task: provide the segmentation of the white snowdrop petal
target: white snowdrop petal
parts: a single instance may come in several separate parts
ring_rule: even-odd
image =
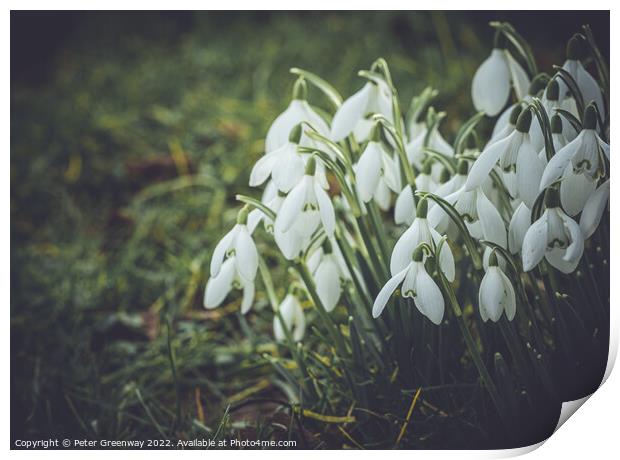
[[[591,101],[595,103],[600,113],[605,113],[605,109],[602,94],[599,86],[597,82],[588,71],[584,67],[578,60],[578,64],[576,67],[576,75],[574,75],[575,79],[584,99],[584,105],[588,105]]]
[[[233,242],[236,237],[238,231],[238,227],[236,224],[218,243],[215,248],[211,258],[210,267],[210,273],[211,277],[217,276],[223,263],[226,256],[226,253],[231,246]]]
[[[446,239],[443,244],[439,254],[439,266],[444,275],[448,281],[453,282],[455,278],[455,266],[454,257],[450,245]],[[430,230],[434,242],[437,246],[442,237],[437,231],[431,228]]]
[[[539,194],[540,182],[545,168],[544,164],[539,158],[537,153],[532,146],[530,142],[524,142],[520,147],[517,159],[516,171],[518,192],[520,197],[531,210]]]
[[[372,198],[378,185],[381,173],[382,161],[381,157],[382,153],[377,142],[370,142],[362,154],[357,164],[355,177],[356,181],[356,188],[360,197],[365,203],[369,202]]]
[[[515,133],[514,133],[509,136],[496,142],[484,149],[471,167],[465,183],[465,190],[470,191],[481,185],[487,178],[489,174],[504,152],[507,151]]]
[[[374,200],[382,211],[388,211],[391,203],[391,197],[390,190],[387,186],[385,180],[381,178],[374,193],[373,198]]]
[[[546,252],[545,258],[553,267],[566,274],[572,273],[578,266],[579,260],[565,260],[566,249],[558,248],[556,247]]]
[[[504,303],[504,310],[506,314],[508,320],[511,321],[514,319],[516,312],[516,297],[515,293],[514,288],[510,280],[505,274],[502,270],[499,270],[499,274],[502,280],[504,287],[505,296]]]
[[[421,262],[419,262],[420,266],[416,278],[416,296],[414,299],[416,306],[420,311],[424,315],[431,320],[434,324],[439,325],[443,319],[444,311],[444,299],[440,289],[424,268]]]
[[[267,152],[271,152],[286,144],[289,140],[289,136],[292,129],[298,124],[303,121],[306,121],[306,113],[301,100],[293,100],[284,112],[279,115],[274,121],[268,131],[265,142],[265,149]]]
[[[503,310],[504,288],[498,267],[489,267],[481,282],[479,292],[479,300],[480,306],[485,310],[487,317],[496,323],[500,318]]]
[[[530,226],[525,235],[522,246],[522,254],[523,270],[528,271],[532,269],[538,264],[545,254],[547,239],[547,215],[549,211],[547,209],[540,218]]]
[[[391,296],[401,282],[403,282],[409,268],[408,266],[394,276],[386,283],[377,296],[374,302],[372,310],[372,315],[374,319],[380,316],[386,305]]]
[[[258,267],[258,253],[254,242],[245,225],[240,225],[235,241],[236,266],[240,276],[249,282],[255,279]]]
[[[508,240],[508,247],[511,253],[515,254],[521,251],[523,240],[526,233],[531,224],[531,210],[522,202],[515,211],[510,222]]]
[[[204,302],[204,308],[211,309],[218,307],[230,292],[235,273],[235,264],[234,257],[231,257],[224,262],[217,276],[211,277],[208,281],[205,289]]]
[[[594,233],[598,226],[609,199],[610,191],[610,183],[608,179],[589,197],[584,206],[580,221],[580,225],[584,238],[589,238]]]
[[[293,260],[298,257],[302,249],[303,240],[299,232],[294,229],[296,228],[291,228],[286,232],[282,232],[277,229],[274,230],[274,238],[279,249],[287,260]]]
[[[319,209],[321,220],[328,236],[333,236],[335,229],[335,212],[331,201],[328,195],[316,181],[314,184],[314,191]]]
[[[318,295],[325,308],[328,312],[332,311],[336,306],[340,298],[341,292],[341,288],[339,272],[332,258],[327,255],[317,269],[315,275],[315,283]]]
[[[511,54],[510,52],[506,50],[507,61],[510,73],[513,86],[518,99],[523,100],[528,94],[530,83],[529,77],[523,68],[518,62]]]
[[[572,158],[581,146],[583,137],[583,130],[579,136],[565,146],[553,156],[546,166],[541,179],[540,188],[541,191],[545,189],[558,180],[563,174],[570,163]]]
[[[584,240],[582,232],[578,224],[571,218],[563,213],[561,215],[562,220],[570,235],[571,243],[566,249],[566,253],[563,259],[571,262],[580,260],[584,250]]]
[[[472,97],[475,108],[479,111],[483,111],[489,116],[494,116],[498,114],[507,102],[510,91],[510,83],[511,77],[508,64],[503,50],[493,49],[490,56],[483,62],[474,75],[472,83]]]
[[[366,111],[371,94],[372,88],[370,83],[366,83],[364,87],[345,101],[340,107],[334,116],[331,128],[331,139],[337,142],[348,136],[354,129],[359,121],[366,115]]]
[[[248,215],[247,226],[249,233],[252,234],[263,219],[265,217],[263,213],[260,209],[253,209]]]
[[[596,182],[584,174],[576,174],[572,171],[572,167],[569,165],[560,184],[560,199],[563,208],[569,216],[574,216],[581,212],[587,200],[596,188]]]
[[[305,166],[302,157],[296,153],[294,146],[284,154],[280,156],[278,163],[273,166],[272,175],[274,182],[280,191],[287,193],[296,185],[300,182],[304,175]]]
[[[397,197],[394,210],[394,217],[395,223],[399,225],[404,224],[410,225],[415,217],[416,213],[413,191],[410,185],[406,185]]]
[[[264,183],[271,174],[273,168],[276,163],[279,156],[279,150],[275,151],[267,154],[260,158],[254,165],[252,169],[250,174],[249,185],[253,187],[259,186]]]
[[[255,284],[252,282],[246,282],[243,286],[243,296],[241,306],[241,313],[246,314],[250,309],[253,303],[255,294]]]
[[[507,109],[506,108],[498,118],[493,129],[489,143],[493,142],[495,140],[499,140],[498,136],[499,136],[501,132],[506,132],[510,133],[515,127],[510,127],[508,131],[505,131],[509,124],[511,114],[514,109],[518,103],[510,105]]]
[[[507,246],[507,236],[504,221],[496,208],[486,196],[481,189],[477,194],[476,205],[477,211],[482,229],[482,233],[485,240],[492,242],[499,245],[505,249]]]
[[[276,229],[281,232],[287,232],[293,225],[301,212],[304,205],[309,181],[311,186],[311,177],[305,176],[299,184],[295,186],[287,196],[282,204],[282,206],[276,218],[275,225]]]

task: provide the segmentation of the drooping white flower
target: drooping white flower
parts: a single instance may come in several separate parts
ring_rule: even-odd
[[[438,152],[449,157],[454,157],[454,150],[450,144],[445,140],[439,131],[439,123],[436,123],[429,134],[428,128],[425,126],[421,133],[411,140],[405,147],[408,160],[412,165],[419,169],[422,169],[424,161],[427,156],[424,150],[425,147]],[[426,139],[427,145],[423,145]],[[440,163],[436,166],[440,167]]]
[[[445,197],[446,201],[454,206],[455,210],[462,216],[472,236],[490,241],[505,248],[507,244],[506,228],[500,214],[485,194],[481,186],[469,191],[463,186],[458,190]],[[430,211],[428,217],[429,223],[440,232],[446,231],[450,218],[441,206],[435,205]],[[459,174],[467,174],[467,162],[462,159],[459,163]]]
[[[273,323],[274,335],[276,339],[281,342],[286,340],[286,335],[282,323],[283,321],[286,329],[291,335],[292,341],[297,342],[302,341],[305,331],[306,322],[302,307],[297,297],[293,294],[289,293],[278,307],[282,320],[276,315],[274,316]]]
[[[259,186],[271,176],[276,187],[283,192],[288,193],[294,186],[298,184],[304,174],[305,165],[302,156],[298,153],[297,148],[302,135],[302,127],[300,123],[291,130],[288,142],[275,150],[267,153],[254,165],[250,175],[249,185],[253,187]]]
[[[396,243],[393,249],[390,262],[390,271],[393,276],[403,270],[411,261],[411,256],[415,250],[421,243],[425,243],[432,247],[438,244],[442,237],[437,231],[429,225],[429,221],[427,220],[428,204],[426,199],[421,199],[418,204],[416,215],[411,225],[401,236]],[[439,256],[439,267],[449,281],[453,281],[455,277],[455,267],[454,258],[450,247],[448,243],[444,241]]]
[[[296,81],[293,91],[293,98],[286,110],[275,119],[268,131],[265,142],[265,150],[267,153],[275,151],[289,142],[289,136],[293,128],[297,125],[303,122],[307,122],[321,134],[325,136],[329,136],[329,127],[322,117],[313,110],[306,100],[307,92],[306,82],[301,78]],[[314,142],[303,133],[299,143],[305,146],[314,146]]]
[[[489,116],[496,116],[506,104],[510,95],[511,85],[514,89],[518,100],[522,99],[526,96],[530,82],[527,74],[521,66],[513,57],[509,51],[496,46],[492,51],[490,56],[483,62],[474,75],[471,90],[473,102],[476,110],[483,111]]]
[[[538,157],[538,150],[534,150],[530,141],[529,132],[532,117],[531,110],[526,110],[520,114],[515,131],[507,137],[492,144],[483,151],[473,164],[465,185],[465,190],[470,191],[483,183],[498,161],[504,173],[504,179],[509,187],[511,175],[515,175],[517,192],[518,196],[531,208],[539,194],[538,189],[545,165],[543,161]]]
[[[516,312],[516,299],[514,289],[511,282],[498,265],[497,257],[494,252],[490,254],[488,268],[481,282],[479,292],[479,306],[480,314],[484,322],[490,320],[497,323],[504,311],[508,320],[512,321]]]
[[[610,182],[607,180],[597,188],[595,192],[591,194],[584,206],[580,221],[580,227],[585,239],[589,238],[596,230],[599,224],[604,211],[609,200],[610,190]]]
[[[547,165],[541,179],[540,190],[544,190],[556,181],[561,180],[561,186],[562,204],[570,215],[574,215],[581,211],[587,199],[593,191],[596,185],[596,181],[604,169],[604,157],[609,158],[609,145],[600,138],[596,131],[596,115],[594,109],[590,104],[585,112],[583,129],[575,139],[556,152]]]
[[[316,160],[311,156],[306,165],[305,174],[301,181],[291,191],[286,197],[276,218],[275,225],[275,231],[285,233],[289,231],[296,223],[305,219],[311,220],[313,212],[316,216],[317,211],[326,233],[329,236],[333,235],[335,227],[335,214],[333,205],[328,195],[315,176],[316,168]],[[318,223],[312,229],[308,229],[312,234],[318,225]]]
[[[330,312],[335,308],[342,294],[342,285],[346,278],[346,269],[342,266],[342,262],[337,256],[329,239],[325,239],[322,248],[316,251],[313,255],[319,254],[315,259],[308,262],[308,267],[311,271],[316,287],[317,293],[325,309]]]
[[[204,307],[210,309],[219,306],[233,288],[243,289],[243,298],[241,310],[244,314],[250,309],[254,296],[254,282],[258,266],[258,252],[247,227],[248,211],[244,207],[239,213],[236,224],[231,231],[226,234],[216,246],[211,260],[210,269],[211,276],[206,284],[204,299]]]
[[[584,37],[576,34],[569,41],[567,45],[567,59],[562,68],[567,71],[574,79],[583,97],[584,104],[587,105],[593,102],[597,106],[599,113],[606,113],[601,90],[597,82],[584,67],[580,61],[586,57],[586,46]],[[562,100],[567,97],[569,90],[566,84],[560,80],[560,96]]]
[[[531,210],[522,201],[514,212],[509,225],[508,240],[508,248],[513,255],[521,251],[524,237],[531,224]]]
[[[524,271],[530,271],[544,258],[553,266],[564,273],[570,273],[575,270],[583,253],[584,247],[584,238],[579,225],[560,208],[558,192],[552,188],[547,191],[545,198],[546,209],[539,219],[531,225],[524,237],[522,249],[522,259]]]
[[[337,111],[332,121],[331,132],[331,139],[337,142],[345,138],[350,134],[355,131],[355,138],[360,142],[367,138],[373,126],[372,122],[366,119],[368,115],[376,113],[381,114],[391,121],[393,120],[392,107],[392,93],[387,83],[379,78],[376,78],[366,83],[361,89],[346,100]]]
[[[422,248],[417,248],[414,252],[408,264],[388,281],[378,294],[373,305],[372,312],[373,317],[376,318],[381,314],[392,294],[402,282],[401,292],[404,297],[410,297],[414,300],[414,304],[420,312],[435,324],[439,325],[443,319],[444,311],[444,300],[441,291],[435,282],[426,271],[424,264],[424,254]]]
[[[356,189],[359,196],[365,203],[369,202],[375,195],[382,179],[384,180],[384,185],[397,193],[400,191],[396,174],[396,168],[392,159],[384,149],[379,139],[379,132],[380,128],[378,124],[371,135],[371,139],[368,143],[355,167]]]

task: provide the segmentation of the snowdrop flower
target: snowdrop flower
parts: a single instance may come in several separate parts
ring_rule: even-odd
[[[498,261],[495,252],[492,252],[489,259],[489,265],[481,282],[479,292],[479,306],[480,314],[484,322],[490,320],[497,323],[504,311],[508,320],[512,321],[516,312],[516,301],[514,289],[511,282],[498,265]]]
[[[307,231],[311,233],[315,230],[319,223],[314,220],[317,214],[317,211],[326,233],[329,236],[333,235],[335,227],[335,214],[333,205],[328,195],[315,176],[316,168],[316,162],[314,157],[310,157],[306,165],[305,174],[299,183],[291,191],[286,197],[276,218],[275,225],[275,231],[285,233],[289,231],[297,222],[304,221],[308,223],[312,223],[312,230],[307,226]]]
[[[439,325],[443,319],[444,311],[444,300],[441,292],[438,286],[426,271],[424,264],[424,253],[422,248],[418,247],[414,252],[410,262],[400,271],[391,278],[381,290],[377,296],[373,305],[372,314],[375,319],[381,314],[393,292],[402,284],[401,291],[403,297],[409,297],[413,299],[418,310],[435,324]]]
[[[574,271],[578,264],[584,249],[584,240],[580,226],[561,209],[557,190],[551,188],[546,192],[545,201],[546,209],[540,218],[530,226],[524,237],[522,251],[523,271],[530,271],[540,262],[543,257],[553,266],[564,273],[570,273]]]
[[[230,232],[225,235],[216,246],[211,260],[210,269],[211,276],[207,283],[204,298],[204,307],[210,309],[219,306],[229,293],[232,288],[243,289],[243,299],[240,311],[245,314],[250,309],[254,296],[254,282],[258,267],[258,253],[247,227],[248,212],[246,206],[238,213],[237,223]]]
[[[579,34],[575,34],[569,41],[567,45],[567,59],[562,68],[567,71],[573,78],[582,94],[585,106],[591,103],[595,103],[600,113],[605,113],[605,108],[601,91],[597,82],[583,66],[581,62],[586,56],[586,46],[584,37]],[[561,80],[560,85],[560,94],[562,100],[567,97],[569,90],[565,83]]]
[[[589,197],[585,204],[580,220],[580,227],[585,239],[589,238],[594,233],[598,226],[609,199],[610,191],[610,184],[608,179]]]
[[[292,129],[287,143],[277,149],[266,154],[256,163],[251,171],[249,185],[253,187],[259,186],[271,176],[278,189],[287,194],[295,185],[299,183],[304,174],[304,161],[301,155],[296,151],[302,135],[302,124],[297,124]]]
[[[491,144],[507,137],[514,132],[518,118],[522,111],[522,105],[519,103],[517,103],[512,106],[506,111],[503,113],[508,113],[508,117],[505,122],[500,123],[502,116],[497,122],[492,133],[491,137],[486,146],[488,148]]]
[[[390,262],[390,271],[393,276],[402,271],[405,267],[409,265],[411,256],[415,250],[420,244],[425,243],[432,247],[438,244],[442,237],[437,230],[431,227],[427,219],[428,207],[427,199],[424,198],[419,200],[415,217],[411,225],[401,236],[396,243],[393,249]],[[455,277],[455,267],[454,258],[449,244],[446,241],[442,246],[438,259],[439,267],[449,281],[452,282]]]
[[[504,40],[496,34],[496,42],[490,56],[483,62],[474,75],[471,90],[473,102],[476,110],[485,112],[487,116],[496,116],[506,104],[509,98],[511,87],[513,85],[518,101],[526,96],[530,82],[526,72],[505,47],[498,43]]]
[[[516,174],[516,183],[518,195],[526,204],[531,209],[539,194],[539,184],[545,166],[543,161],[538,156],[538,150],[535,150],[530,141],[529,131],[532,119],[532,114],[530,110],[526,110],[519,115],[515,131],[505,138],[494,143],[486,148],[475,161],[465,184],[465,190],[470,191],[483,183],[498,161],[504,173],[504,178],[508,185],[512,175]]]
[[[506,229],[503,221],[498,211],[484,193],[480,185],[469,192],[464,186],[444,198],[446,201],[453,205],[455,209],[463,218],[473,236],[477,238],[483,238],[505,248],[507,244]],[[440,232],[446,231],[451,217],[437,204],[430,210],[428,218],[430,224]],[[468,166],[466,161],[462,160],[459,164],[459,174],[466,175]]]
[[[373,129],[370,140],[359,159],[355,169],[356,187],[357,193],[364,203],[369,202],[377,192],[381,179],[383,179],[385,185],[397,193],[400,191],[396,177],[396,169],[393,160],[384,149],[380,141],[380,126],[378,123]]]
[[[423,169],[423,162],[426,157],[425,148],[428,148],[450,157],[454,156],[454,151],[452,147],[443,137],[439,131],[439,123],[436,123],[429,134],[428,129],[425,127],[423,131],[409,143],[405,147],[407,154],[407,158],[412,165],[419,169]],[[425,140],[427,140],[427,145],[423,145]]]
[[[303,78],[299,78],[294,85],[293,94],[293,99],[285,111],[278,116],[274,121],[268,131],[265,142],[265,151],[269,153],[274,151],[285,145],[289,142],[289,136],[293,128],[297,125],[303,122],[307,122],[321,134],[328,137],[329,128],[326,122],[311,107],[306,100],[307,96],[307,89],[306,84]],[[308,146],[313,146],[314,144],[304,133],[300,141],[301,145]]]
[[[335,308],[342,294],[342,286],[346,278],[343,268],[333,249],[329,239],[325,239],[321,251],[314,251],[320,254],[320,260],[316,263],[316,268],[312,270],[313,278],[315,282],[317,293],[325,309],[330,312]],[[308,263],[309,269],[311,264]]]
[[[373,79],[365,84],[360,90],[346,100],[337,111],[332,121],[331,134],[331,139],[337,142],[342,140],[355,131],[355,138],[360,142],[366,138],[372,129],[373,123],[366,119],[367,115],[377,113],[381,114],[391,121],[393,120],[392,107],[392,92],[387,83],[380,79]]]
[[[274,335],[276,339],[281,342],[286,341],[286,335],[283,327],[282,322],[291,335],[294,342],[302,341],[305,331],[306,322],[302,307],[297,297],[293,294],[289,293],[278,307],[282,320],[276,315],[274,316],[273,323]]]
[[[513,255],[521,251],[524,237],[531,224],[531,210],[522,201],[514,212],[509,225],[508,238],[508,248]]]
[[[605,143],[598,135],[596,131],[596,116],[594,107],[590,104],[585,111],[583,129],[576,138],[557,152],[547,165],[541,178],[540,190],[544,190],[556,181],[561,180],[562,203],[570,215],[575,215],[583,209],[585,202],[596,186],[596,181],[604,169],[604,155],[609,159],[609,144]]]

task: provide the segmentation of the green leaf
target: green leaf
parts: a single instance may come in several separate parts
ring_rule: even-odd
[[[579,119],[577,118],[571,113],[566,110],[556,108],[555,111],[560,115],[570,122],[574,129],[579,133],[582,129],[582,125]]]
[[[477,113],[464,123],[459,130],[457,134],[453,145],[455,154],[461,153],[463,149],[462,147],[465,143],[468,135],[472,132],[480,121],[485,117],[485,113],[481,111]]]

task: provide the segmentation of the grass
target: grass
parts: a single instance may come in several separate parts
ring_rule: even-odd
[[[461,122],[472,114],[468,82],[487,52],[491,31],[472,17],[432,13],[194,14],[189,22],[178,23],[164,15],[82,14],[70,39],[53,59],[47,80],[37,85],[13,83],[11,97],[11,438],[61,437],[123,439],[249,437],[253,439],[297,439],[299,447],[357,447],[359,440],[341,423],[327,423],[310,410],[300,414],[291,405],[286,369],[274,373],[273,361],[287,351],[272,344],[272,315],[266,293],[259,292],[251,314],[241,317],[237,301],[211,312],[201,308],[211,250],[236,217],[235,193],[252,193],[246,185],[251,166],[263,152],[263,138],[270,123],[287,104],[293,80],[287,69],[297,66],[321,75],[347,96],[361,85],[355,72],[382,55],[388,62],[404,103],[430,83],[439,89],[438,108],[451,108],[441,131],[452,140]],[[417,387],[403,394],[403,407],[386,407],[377,426],[396,432],[401,447],[468,447],[489,439],[481,427],[487,414],[468,411],[466,406],[481,395],[474,370],[469,381],[450,388],[456,400],[439,407],[431,394],[442,389],[425,388],[421,397]],[[541,55],[561,55],[563,37],[556,45],[542,44]],[[412,421],[410,408],[420,407],[423,415]],[[328,107],[318,93],[310,93],[319,106]],[[260,247],[268,262],[275,248]],[[280,274],[275,273],[276,289],[284,293]],[[466,359],[459,353],[452,353],[451,360]]]

